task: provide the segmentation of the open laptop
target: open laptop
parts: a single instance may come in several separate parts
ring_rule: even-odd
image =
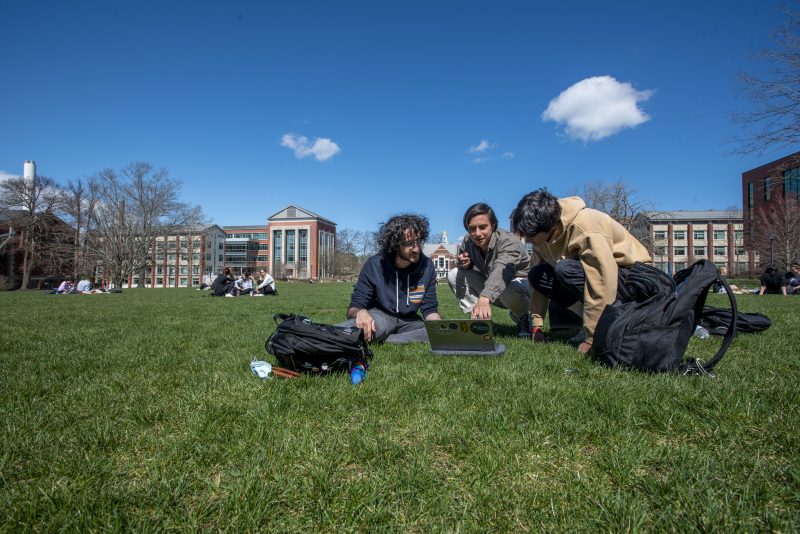
[[[505,345],[495,343],[493,324],[491,320],[479,320],[460,319],[456,320],[425,320],[425,325],[431,347],[431,351],[436,354],[483,355],[499,355],[505,352]]]

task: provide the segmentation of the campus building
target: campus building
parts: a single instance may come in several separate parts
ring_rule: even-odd
[[[202,225],[185,226],[173,234],[156,237],[154,242],[149,266],[145,272],[144,280],[140,280],[140,275],[135,274],[129,278],[128,287],[139,286],[160,288],[171,287],[199,287],[205,274],[212,278],[215,274],[221,272],[224,262],[226,233],[217,225],[206,226]],[[103,270],[100,264],[95,273],[97,279],[103,279]]]
[[[668,211],[644,213],[643,216],[647,222],[647,235],[644,241],[651,245],[651,255],[655,266],[670,274],[685,268],[701,258],[710,260],[729,276],[746,275],[754,271],[754,254],[745,250],[744,230],[741,210],[709,210],[707,211]]]
[[[760,229],[756,220],[756,216],[759,210],[775,204],[781,199],[800,199],[800,151],[742,173],[742,195],[744,211],[744,224],[745,240],[747,248],[754,248]]]
[[[422,251],[424,255],[428,257],[433,261],[436,271],[437,279],[446,279],[449,271],[457,266],[457,254],[458,244],[449,244],[448,239],[447,232],[442,232],[441,243],[433,243],[425,244]]]
[[[235,275],[247,271],[254,273],[261,269],[269,270],[268,260],[269,254],[269,243],[267,226],[227,226],[223,228],[226,234],[225,247],[225,265],[231,268]]]
[[[300,279],[322,279],[332,277],[336,235],[336,223],[307,210],[294,205],[289,205],[268,218],[267,231],[269,240],[268,271],[274,278],[281,279],[291,278]]]

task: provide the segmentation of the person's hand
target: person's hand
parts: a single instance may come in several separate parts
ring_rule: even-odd
[[[492,315],[491,305],[487,297],[480,297],[478,300],[471,313],[471,319],[477,319],[490,320]]]
[[[375,322],[367,310],[363,309],[357,312],[356,319],[356,327],[362,329],[365,341],[368,342],[372,341],[376,329]]]
[[[458,255],[458,259],[459,265],[462,268],[466,269],[470,267],[471,265],[471,260],[469,255],[468,252],[464,251]]]
[[[578,351],[585,354],[589,352],[592,348],[592,344],[587,342],[582,342],[578,347]]]

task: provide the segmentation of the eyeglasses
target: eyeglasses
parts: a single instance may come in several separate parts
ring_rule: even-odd
[[[419,239],[414,239],[416,240],[411,240],[405,241],[401,243],[401,246],[406,249],[412,249],[416,246],[421,248],[424,242],[423,241]]]

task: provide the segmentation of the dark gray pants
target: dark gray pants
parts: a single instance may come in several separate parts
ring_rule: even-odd
[[[583,302],[585,283],[585,272],[579,260],[571,259],[566,259],[558,262],[555,267],[545,263],[539,264],[530,270],[528,276],[530,287],[549,298],[553,302],[566,309],[578,302]],[[617,299],[620,297],[623,285],[629,271],[627,267],[618,267]]]
[[[397,317],[386,313],[378,309],[367,309],[369,313],[375,321],[376,329],[373,340],[376,342],[382,342],[399,344],[421,342],[428,342],[427,332],[424,325],[424,321],[418,316],[408,319]],[[337,325],[343,327],[355,327],[355,319],[350,319]]]

